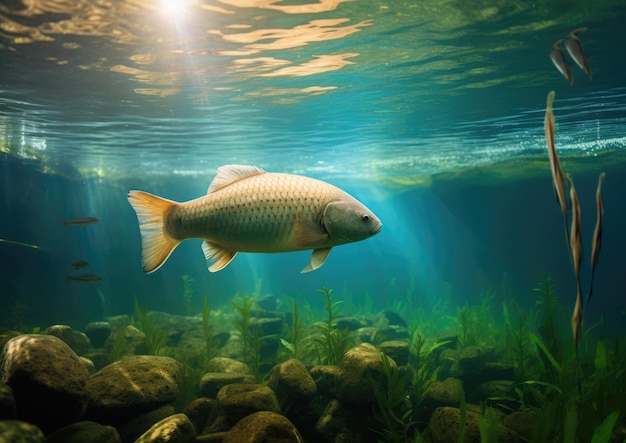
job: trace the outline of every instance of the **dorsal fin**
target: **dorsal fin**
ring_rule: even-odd
[[[217,191],[235,182],[245,178],[265,173],[265,171],[259,167],[246,165],[236,165],[225,165],[218,168],[216,177],[214,178],[209,187],[207,193],[209,194]]]

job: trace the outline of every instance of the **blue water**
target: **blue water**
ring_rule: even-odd
[[[355,298],[373,296],[377,309],[394,305],[411,286],[426,308],[444,296],[457,305],[477,303],[482,292],[495,291],[531,308],[544,271],[552,274],[564,312],[574,305],[575,282],[564,238],[562,218],[553,193],[543,130],[547,92],[556,90],[557,145],[566,171],[573,173],[581,202],[584,246],[583,287],[588,287],[590,243],[595,219],[596,175],[606,170],[604,244],[596,277],[595,297],[585,313],[587,326],[603,320],[606,332],[623,335],[625,238],[622,190],[626,184],[626,59],[624,55],[626,2],[562,3],[363,1],[282,2],[278,1],[74,2],[38,0],[25,7],[18,1],[0,5],[0,238],[39,247],[0,242],[0,292],[5,307],[0,326],[71,324],[78,327],[107,315],[132,312],[133,294],[148,308],[181,314],[182,275],[192,276],[198,310],[206,293],[212,306],[221,306],[237,294],[251,293],[260,279],[263,292],[318,302],[320,286],[349,290]],[[334,248],[322,270],[300,275],[310,253],[240,254],[224,271],[208,274],[198,239],[184,242],[161,269],[148,276],[141,271],[141,246],[136,217],[125,197],[129,189],[142,189],[180,202],[203,195],[219,166],[230,163],[253,164],[270,171],[302,174],[328,181],[354,194],[383,220],[383,232],[363,242]],[[553,66],[548,56],[552,43],[581,25],[590,28],[580,35],[593,68],[593,81],[572,63],[575,80],[571,87]],[[64,281],[72,262],[82,258],[91,264],[86,270],[103,278],[97,285]],[[98,216],[100,223],[84,227],[61,226],[62,220],[81,216]]]

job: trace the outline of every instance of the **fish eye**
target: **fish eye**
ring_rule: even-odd
[[[368,222],[370,218],[369,217],[366,213],[365,215],[362,215],[362,221],[367,222]]]

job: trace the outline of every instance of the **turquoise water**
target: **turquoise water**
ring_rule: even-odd
[[[215,308],[263,283],[261,292],[319,302],[318,288],[328,285],[361,301],[370,296],[377,309],[395,306],[411,291],[423,311],[444,298],[453,306],[478,303],[483,292],[492,291],[531,308],[544,271],[553,275],[565,316],[574,305],[575,283],[564,239],[562,218],[554,198],[543,129],[546,96],[555,89],[556,142],[566,171],[573,173],[583,209],[584,287],[588,287],[590,243],[595,219],[596,175],[606,170],[604,246],[598,267],[594,300],[586,313],[587,326],[604,320],[604,331],[623,336],[624,284],[623,190],[626,140],[625,32],[625,1],[582,3],[359,1],[282,2],[278,1],[209,1],[59,2],[38,0],[25,5],[18,1],[0,5],[0,238],[23,244],[0,242],[2,298],[7,306],[1,327],[68,323],[78,327],[107,315],[132,312],[133,294],[148,308],[182,314],[183,275],[194,278],[193,300],[200,311],[205,293]],[[136,218],[125,197],[129,189],[142,189],[180,202],[202,196],[221,164],[254,164],[270,171],[308,175],[340,186],[368,205],[383,221],[383,232],[369,240],[335,248],[323,268],[306,276],[298,273],[308,260],[308,252],[281,254],[240,254],[223,272],[208,274],[198,239],[184,242],[159,271],[147,276],[141,271],[140,240]],[[575,80],[571,87],[549,61],[550,45],[580,25],[590,28],[580,35],[593,69],[593,81],[572,63]],[[78,258],[89,261],[88,271],[104,279],[95,285],[64,280]],[[100,223],[84,227],[62,226],[60,221],[82,216],[96,216]]]

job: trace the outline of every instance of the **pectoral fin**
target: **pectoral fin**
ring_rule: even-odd
[[[325,262],[332,248],[331,246],[327,248],[321,248],[315,249],[311,255],[309,264],[304,268],[302,269],[301,273],[305,273],[313,271],[321,267]]]
[[[208,269],[211,272],[216,272],[221,270],[227,266],[235,257],[237,255],[237,251],[232,251],[226,250],[217,245],[205,240],[202,245],[203,252],[207,261],[212,262]]]
[[[328,240],[328,234],[322,224],[317,224],[311,220],[307,219],[302,213],[301,211],[296,211],[295,241],[298,246],[305,249],[311,248],[324,243]]]

